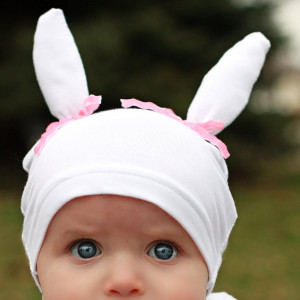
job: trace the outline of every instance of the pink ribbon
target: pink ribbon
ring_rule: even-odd
[[[121,99],[122,107],[127,108],[134,106],[144,109],[148,109],[159,113],[167,116],[178,121],[196,132],[205,140],[209,142],[218,148],[224,158],[228,158],[230,155],[225,144],[215,136],[211,133],[213,132],[224,129],[224,123],[219,121],[210,121],[203,123],[198,123],[190,122],[186,120],[182,120],[179,116],[176,115],[172,109],[168,108],[162,108],[151,102],[143,102],[133,98],[131,99]]]
[[[196,123],[183,120],[173,112],[173,110],[169,108],[163,108],[158,106],[151,102],[143,102],[133,98],[131,99],[121,99],[122,107],[127,108],[134,106],[138,107],[142,109],[148,109],[159,113],[167,116],[177,121],[190,128],[196,132],[204,139],[208,141],[219,149],[221,153],[224,158],[228,158],[230,154],[229,153],[225,144],[211,133],[215,131],[222,130],[224,127],[224,123],[217,121],[210,121],[203,123]],[[34,154],[39,154],[47,142],[49,138],[57,132],[61,128],[71,121],[79,119],[90,115],[98,108],[101,103],[101,96],[90,95],[89,97],[85,99],[77,115],[69,118],[64,118],[56,122],[50,123],[46,129],[45,133],[42,134],[40,140],[34,149]]]
[[[39,154],[50,137],[53,135],[61,128],[71,121],[79,119],[87,116],[92,114],[99,106],[101,103],[101,96],[90,95],[90,96],[85,99],[77,115],[74,116],[69,118],[64,118],[56,122],[54,122],[50,123],[46,129],[45,133],[42,134],[40,140],[36,146],[35,145],[34,152],[35,154]]]

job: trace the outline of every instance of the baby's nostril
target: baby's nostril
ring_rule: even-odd
[[[127,295],[135,294],[139,294],[140,293],[139,289],[131,289],[133,290],[129,290]],[[123,293],[117,290],[111,289],[110,292],[111,295],[119,295],[123,294]]]

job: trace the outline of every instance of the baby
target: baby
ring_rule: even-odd
[[[83,66],[76,46],[60,9],[53,9],[40,17],[35,36],[33,58],[38,81],[50,110],[59,120],[49,125],[45,133],[24,159],[23,166],[29,174],[22,198],[22,210],[24,221],[22,238],[29,261],[32,274],[45,300],[136,299],[167,300],[235,299],[226,293],[212,293],[230,233],[237,217],[235,206],[227,183],[228,173],[225,160],[229,155],[227,148],[215,135],[232,122],[246,105],[253,85],[258,77],[270,45],[268,40],[260,33],[251,34],[231,48],[205,77],[188,111],[187,120],[183,120],[170,109],[161,108],[152,103],[139,101],[135,99],[121,100],[123,108],[92,114],[102,101],[100,96],[89,95]]]

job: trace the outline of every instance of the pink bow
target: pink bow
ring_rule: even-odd
[[[69,118],[65,118],[60,120],[59,121],[50,123],[46,129],[45,133],[42,134],[40,140],[36,146],[35,145],[34,152],[35,154],[39,154],[46,143],[50,137],[56,133],[59,129],[71,121],[79,119],[92,114],[99,106],[101,103],[101,96],[97,96],[91,95],[85,99],[77,115]]]
[[[212,132],[224,129],[224,123],[219,121],[210,121],[203,123],[196,123],[190,122],[186,120],[183,120],[173,112],[173,110],[169,108],[163,108],[158,106],[151,102],[143,102],[133,98],[131,99],[121,99],[122,107],[126,108],[134,106],[144,109],[148,109],[159,113],[165,115],[178,121],[196,132],[204,139],[214,145],[219,149],[221,153],[224,158],[228,158],[230,155],[225,144],[215,136],[211,134]]]

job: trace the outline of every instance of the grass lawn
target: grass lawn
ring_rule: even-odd
[[[249,188],[236,188],[232,190],[236,203],[239,216],[223,259],[223,263],[215,290],[224,290],[229,292],[237,298],[243,300],[268,300],[299,299],[300,271],[300,188],[285,188],[277,186],[272,188],[257,187]]]
[[[262,186],[237,186],[231,189],[236,202],[239,218],[233,232],[223,259],[223,263],[216,286],[215,291],[225,290],[240,300],[264,300],[299,299],[300,275],[299,271],[300,249],[299,227],[300,201],[299,202],[300,189],[296,184],[291,186],[283,185],[278,185],[271,188]],[[2,255],[0,257],[0,299],[11,300],[42,299],[30,275],[26,258],[21,243],[22,216],[19,210],[19,195],[0,192],[0,246]]]

